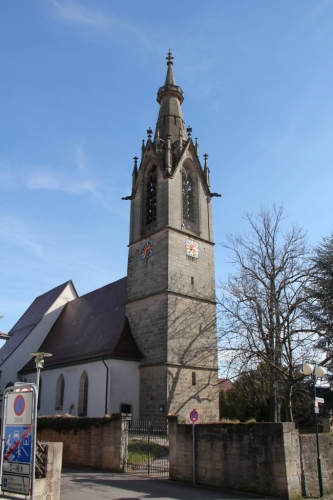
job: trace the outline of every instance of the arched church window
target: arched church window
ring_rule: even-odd
[[[86,372],[84,371],[81,376],[80,383],[79,394],[78,415],[79,416],[87,416],[88,400],[88,377]]]
[[[148,227],[156,221],[157,215],[157,171],[156,166],[153,166],[148,176],[146,184],[146,223]]]
[[[56,389],[56,393],[55,410],[62,410],[63,408],[64,399],[65,383],[64,376],[61,374],[58,379]]]
[[[188,171],[184,170],[182,172],[182,189],[183,221],[183,226],[190,230],[194,231],[196,226],[196,219],[195,200],[194,185],[193,180],[191,175]]]

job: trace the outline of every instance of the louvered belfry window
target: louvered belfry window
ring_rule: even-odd
[[[190,174],[184,171],[182,173],[182,192],[183,214],[183,224],[187,229],[194,230],[195,220],[194,200],[193,183],[192,179]]]
[[[146,185],[146,223],[148,227],[156,221],[157,215],[157,178],[156,165],[150,171]]]

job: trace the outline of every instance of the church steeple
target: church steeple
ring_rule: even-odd
[[[159,133],[160,138],[166,141],[169,134],[171,144],[175,142],[179,137],[179,131],[181,130],[183,138],[186,138],[186,134],[184,121],[181,108],[181,105],[184,99],[184,95],[182,89],[176,85],[176,82],[173,71],[173,57],[170,49],[167,58],[167,71],[164,86],[160,87],[157,94],[157,101],[160,105],[160,108],[156,126],[155,139]]]
[[[201,422],[218,420],[216,337],[216,312],[214,278],[214,248],[212,226],[212,195],[209,185],[209,168],[206,154],[204,169],[198,156],[199,148],[197,138],[193,144],[191,126],[185,127],[181,106],[184,98],[182,89],[177,86],[173,71],[173,58],[170,50],[167,57],[167,69],[165,83],[158,91],[157,100],[160,105],[154,138],[152,128],[147,128],[147,141],[142,143],[142,153],[140,165],[134,157],[133,186],[131,197],[131,216],[128,263],[126,311],[133,335],[144,357],[140,365],[140,418],[150,420],[165,420],[167,413],[177,415],[184,421],[189,420],[190,411],[195,407],[200,413]]]

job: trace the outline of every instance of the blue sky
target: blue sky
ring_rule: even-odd
[[[133,156],[140,156],[140,148],[148,127],[154,128],[158,111],[156,92],[164,82],[168,48],[173,51],[175,77],[185,94],[183,109],[185,121],[199,141],[201,155],[209,154],[212,191],[223,193],[221,199],[214,199],[214,225],[216,248],[216,278],[224,281],[231,269],[221,244],[226,232],[242,232],[246,230],[244,211],[257,213],[261,206],[284,203],[287,227],[296,222],[307,231],[310,244],[315,245],[332,231],[333,198],[332,194],[333,174],[333,1],[283,0],[241,0],[171,1],[166,2],[127,0],[120,2],[105,0],[12,0],[0,4],[1,58],[2,79],[0,85],[1,118],[0,181],[0,299],[1,331],[8,332],[35,297],[72,278],[80,296],[126,275],[129,216],[129,203],[120,199],[130,193]]]

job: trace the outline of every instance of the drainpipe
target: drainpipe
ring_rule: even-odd
[[[107,414],[108,398],[108,386],[109,372],[109,368],[106,364],[103,357],[102,361],[104,364],[106,368],[106,385],[105,402],[105,414]]]

